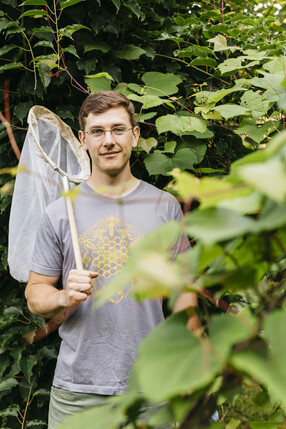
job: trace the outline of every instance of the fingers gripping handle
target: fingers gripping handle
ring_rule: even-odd
[[[82,259],[80,249],[78,238],[77,228],[74,213],[72,202],[69,196],[67,195],[65,196],[68,215],[71,234],[74,253],[76,266],[77,269],[83,269]],[[70,189],[69,184],[68,178],[65,176],[63,176],[63,182],[64,190],[67,194],[69,190]]]

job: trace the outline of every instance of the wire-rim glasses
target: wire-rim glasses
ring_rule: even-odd
[[[98,140],[103,140],[106,134],[106,132],[110,132],[113,138],[119,137],[124,135],[125,134],[130,130],[134,128],[132,127],[129,128],[125,126],[117,126],[110,129],[96,128],[94,128],[88,131],[85,131],[85,133],[90,135],[93,139]]]

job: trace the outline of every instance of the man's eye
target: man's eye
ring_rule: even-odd
[[[112,129],[112,132],[116,134],[117,135],[122,135],[125,131],[125,127],[116,127]]]
[[[102,136],[104,132],[104,130],[102,129],[93,129],[91,132],[93,136]]]

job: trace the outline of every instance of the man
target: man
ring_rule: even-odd
[[[89,95],[82,105],[79,117],[80,126],[79,137],[83,147],[91,157],[92,173],[88,180],[79,186],[80,192],[74,205],[84,270],[76,270],[74,260],[67,214],[64,199],[60,199],[50,205],[43,216],[36,240],[29,281],[25,292],[29,308],[34,314],[51,318],[63,310],[77,308],[59,330],[62,340],[52,387],[49,415],[49,429],[53,429],[67,416],[80,410],[103,402],[107,395],[119,395],[127,389],[129,371],[135,359],[137,347],[143,339],[163,318],[161,300],[146,300],[139,304],[132,297],[128,286],[97,311],[92,311],[93,289],[106,287],[110,278],[118,272],[126,260],[128,246],[135,243],[152,230],[167,221],[181,218],[181,209],[175,198],[171,195],[135,178],[131,173],[129,161],[133,147],[137,145],[140,132],[134,118],[134,106],[123,94],[111,91],[103,91]],[[195,297],[191,294],[188,302],[183,298],[177,309],[184,308],[195,302]],[[189,245],[183,237],[179,244],[181,252]],[[60,289],[56,287],[61,275],[64,288]],[[107,193],[107,189],[113,189],[112,197]]]

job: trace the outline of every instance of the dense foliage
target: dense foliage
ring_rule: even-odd
[[[192,250],[171,264],[163,249],[178,235],[178,225],[167,225],[143,241],[130,256],[130,261],[112,286],[116,290],[139,271],[146,281],[135,284],[134,292],[138,299],[163,294],[170,298],[170,307],[181,288],[199,291],[201,298],[200,312],[207,336],[199,339],[185,331],[185,314],[170,317],[143,342],[132,376],[130,391],[112,403],[111,411],[93,409],[80,418],[79,425],[76,417],[66,424],[69,429],[80,427],[116,428],[127,420],[136,422],[139,406],[146,401],[166,401],[167,406],[147,423],[151,429],[164,421],[178,421],[181,428],[208,427],[211,414],[219,407],[222,423],[212,423],[212,428],[229,427],[265,428],[267,418],[269,428],[284,427],[286,406],[285,354],[282,328],[285,321],[285,199],[286,195],[285,138],[285,36],[283,20],[283,2],[272,2],[265,8],[257,2],[225,1],[139,0],[61,0],[1,0],[0,24],[1,34],[1,110],[12,127],[17,143],[21,148],[27,127],[26,118],[31,105],[42,104],[54,111],[76,131],[78,110],[88,92],[112,88],[123,92],[134,101],[141,130],[140,145],[133,153],[132,166],[135,175],[161,187],[166,186],[184,203],[186,232],[197,242]],[[43,324],[43,320],[27,312],[23,293],[24,287],[10,278],[7,266],[7,229],[14,169],[17,164],[4,124],[0,127],[1,151],[1,281],[0,295],[2,311],[0,345],[0,408],[1,428],[45,427],[49,391],[58,342],[56,334],[33,345],[24,345],[22,337],[32,329]],[[249,409],[235,413],[241,402],[249,404],[254,414]],[[229,308],[228,314],[217,309],[216,303],[220,297],[220,307]],[[137,386],[144,388],[144,396],[137,393]],[[233,307],[243,310],[235,317]],[[98,304],[109,297],[98,296]]]

